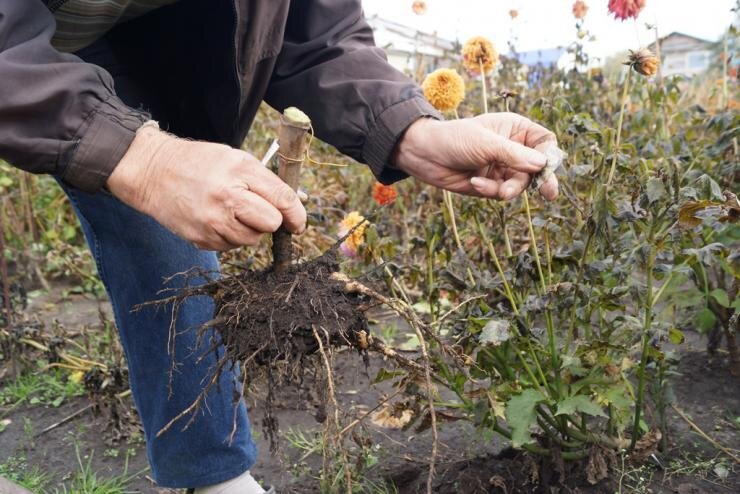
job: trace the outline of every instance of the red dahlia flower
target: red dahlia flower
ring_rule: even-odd
[[[637,18],[642,9],[645,8],[646,0],[609,0],[608,6],[608,10],[614,15],[616,19],[625,20],[629,18]]]

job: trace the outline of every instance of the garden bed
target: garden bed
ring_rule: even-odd
[[[110,434],[100,434],[106,427],[106,418],[87,412],[30,442],[29,431],[38,432],[88,405],[83,396],[56,407],[23,405],[7,416],[12,422],[0,436],[0,463],[7,469],[37,470],[46,476],[45,488],[52,492],[81,471],[75,451],[77,446],[84,466],[92,454],[90,469],[101,479],[121,477],[128,455],[128,488],[145,494],[176,492],[154,486],[148,475],[142,435],[136,434],[117,444],[110,443]],[[589,486],[577,468],[569,474],[567,485],[560,492],[617,493],[621,477],[622,492],[687,493],[737,492],[740,487],[740,473],[730,460],[692,430],[672,409],[669,415],[669,452],[656,456],[664,468],[660,468],[653,459],[643,466],[619,465],[618,474],[595,486]],[[462,421],[440,425],[440,448],[434,492],[445,493],[510,492],[536,492],[530,483],[533,461],[507,449],[500,439],[481,434],[469,423]],[[740,383],[728,377],[723,354],[713,358],[704,351],[704,341],[690,331],[683,346],[674,385],[677,405],[700,428],[728,448],[740,449]],[[258,432],[255,437],[262,453],[253,470],[256,476],[275,485],[280,493],[319,493],[317,476],[321,468],[321,455],[295,446],[301,436],[310,440],[321,432],[323,425],[316,423],[312,397],[288,394],[275,404],[282,433],[279,454],[270,456],[267,440]],[[367,419],[362,437],[370,441],[368,450],[379,461],[366,469],[364,483],[395,485],[400,493],[425,492],[426,470],[431,443],[430,432],[400,431],[381,427]],[[367,368],[361,357],[350,351],[335,353],[335,370],[338,400],[350,419],[369,410],[391,389],[388,383],[370,384],[379,369],[389,366],[374,356]],[[97,303],[83,296],[72,296],[62,301],[58,288],[47,298],[34,302],[34,311],[47,322],[56,318],[67,324],[94,325],[98,319]],[[259,431],[260,407],[252,407],[250,414],[256,423],[255,430]]]

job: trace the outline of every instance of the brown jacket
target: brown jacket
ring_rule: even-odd
[[[412,81],[386,63],[382,50],[375,48],[372,33],[363,16],[360,0],[181,0],[112,29],[106,36],[121,58],[136,66],[135,75],[172,116],[167,129],[184,137],[220,142],[237,147],[242,143],[262,99],[278,110],[297,105],[311,117],[317,136],[357,160],[368,164],[379,179],[386,183],[405,177],[388,163],[395,144],[409,124],[423,116],[439,117]],[[127,107],[115,94],[111,75],[100,67],[82,62],[77,56],[57,52],[49,42],[55,31],[54,17],[45,4],[49,0],[0,0],[0,157],[29,172],[55,174],[68,184],[89,192],[99,191],[129,146],[138,127],[149,117],[144,111]]]

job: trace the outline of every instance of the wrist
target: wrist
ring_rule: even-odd
[[[422,117],[415,121],[408,127],[399,140],[394,150],[391,160],[391,164],[402,171],[411,174],[409,171],[415,169],[418,162],[425,160],[425,153],[428,149],[428,143],[432,132],[440,122],[434,119]]]
[[[123,157],[119,162],[108,179],[106,185],[110,192],[125,203],[141,211],[145,211],[151,192],[152,185],[155,181],[155,176],[161,166],[155,158],[164,145],[174,138],[159,129],[155,122],[148,122],[138,129],[132,142]]]

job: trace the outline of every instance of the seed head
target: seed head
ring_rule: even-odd
[[[609,0],[608,7],[608,11],[613,14],[615,18],[623,21],[629,18],[637,18],[642,9],[645,8],[646,0]]]
[[[646,49],[639,49],[641,50],[634,51],[630,50],[630,55],[626,64],[642,75],[649,77],[655,75],[660,63],[659,59],[650,51]]]
[[[463,100],[465,96],[465,85],[461,76],[453,69],[442,68],[428,74],[422,84],[422,88],[425,96],[430,103],[437,109],[441,111],[451,111],[456,109]]]
[[[462,53],[463,57],[463,66],[470,72],[479,75],[482,69],[484,75],[490,72],[496,65],[498,61],[498,54],[493,45],[486,37],[478,36],[468,40],[463,47]]]

